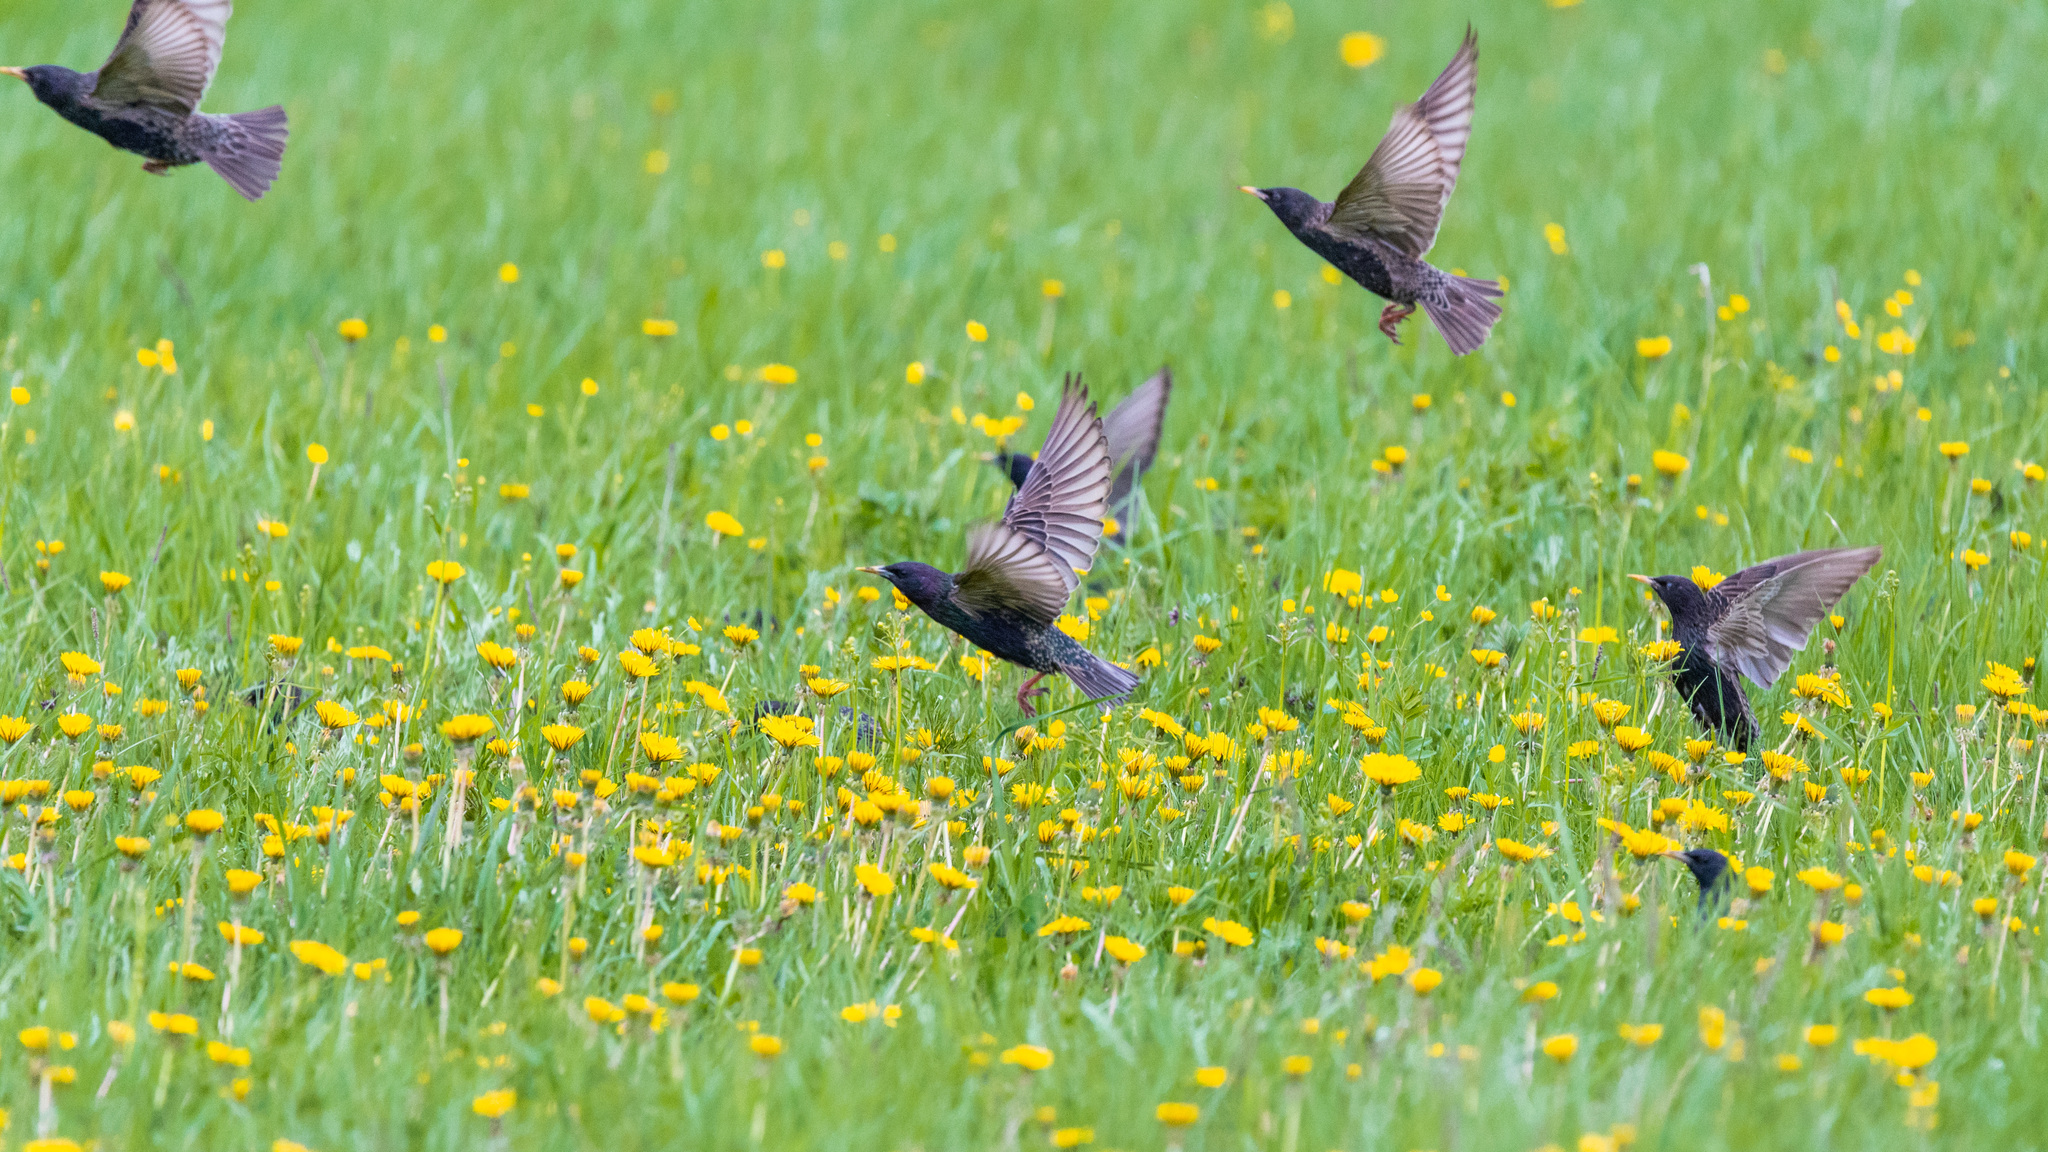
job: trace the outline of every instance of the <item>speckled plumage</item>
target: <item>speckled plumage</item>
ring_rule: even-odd
[[[1269,198],[1276,214],[1302,243],[1361,286],[1383,298],[1403,304],[1419,304],[1440,308],[1449,307],[1454,277],[1420,259],[1410,257],[1379,237],[1368,234],[1349,239],[1326,227],[1335,205],[1316,201],[1304,213],[1285,212]],[[1306,200],[1314,199],[1296,189],[1261,189],[1274,197],[1291,191]]]
[[[1747,751],[1760,733],[1759,724],[1737,677],[1711,659],[1707,630],[1714,618],[1713,604],[1688,577],[1668,577],[1670,585],[1651,584],[1671,614],[1673,638],[1682,648],[1671,669],[1674,684],[1701,726],[1720,735],[1733,748]]]
[[[972,613],[954,599],[955,576],[915,561],[889,565],[881,571],[904,593],[905,597],[938,623],[1002,660],[1043,674],[1065,673],[1074,668],[1086,668],[1100,659],[1056,626],[1037,626],[1022,617],[1008,613]]]
[[[154,174],[197,163],[207,163],[246,199],[259,200],[277,178],[289,133],[286,112],[277,106],[239,114],[214,116],[197,110],[217,66],[232,0],[135,0],[119,45],[98,71],[82,73],[53,64],[0,70],[25,81],[38,99],[68,121],[106,140],[112,147],[146,157],[145,170]]]
[[[1017,691],[1018,706],[1029,716],[1039,680],[1050,674],[1063,674],[1089,699],[1108,702],[1125,698],[1138,683],[1138,676],[1096,655],[1059,628],[1058,618],[1100,546],[1107,498],[1111,488],[1111,458],[1102,422],[1078,380],[1069,378],[1040,454],[998,523],[980,525],[969,533],[967,564],[957,575],[914,561],[860,569],[886,579],[933,620],[1000,659],[1037,672]]]
[[[1476,87],[1476,37],[1471,30],[1449,64],[1417,102],[1398,109],[1388,130],[1363,168],[1331,203],[1291,187],[1241,189],[1262,199],[1298,240],[1364,288],[1392,302],[1381,314],[1380,330],[1398,345],[1397,324],[1421,305],[1456,354],[1463,355],[1482,346],[1499,314],[1500,284],[1441,271],[1422,259],[1433,245],[1469,140]]]
[[[1812,628],[1882,556],[1878,547],[1808,551],[1769,560],[1734,573],[1708,591],[1686,576],[1632,577],[1648,586],[1671,614],[1673,638],[1682,649],[1672,669],[1677,688],[1702,726],[1718,733],[1733,748],[1746,751],[1760,734],[1760,727],[1739,680],[1745,677],[1766,688],[1787,670],[1794,654],[1805,646]]]

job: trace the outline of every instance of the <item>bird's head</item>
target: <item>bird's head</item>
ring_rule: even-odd
[[[1667,858],[1678,860],[1686,866],[1698,884],[1703,894],[1712,892],[1726,878],[1729,868],[1729,860],[1721,853],[1711,849],[1698,848],[1679,852],[1668,852],[1663,854]]]
[[[90,88],[90,77],[62,67],[50,65],[39,65],[22,68],[12,67],[0,67],[0,74],[10,75],[25,82],[40,101],[47,103],[66,95],[81,95]]]
[[[951,575],[929,565],[918,562],[900,562],[886,566],[860,567],[857,571],[881,577],[900,590],[907,599],[922,607],[940,600],[950,594],[954,582]]]
[[[1630,578],[1647,585],[1675,618],[1687,614],[1689,609],[1703,609],[1706,603],[1705,592],[1690,577],[1667,575],[1653,577],[1631,574]]]
[[[1240,190],[1261,199],[1278,218],[1292,230],[1309,224],[1323,207],[1322,202],[1301,190],[1289,187],[1269,188],[1257,188],[1241,185]]]
[[[1031,472],[1034,461],[1032,457],[1020,453],[998,452],[984,457],[988,462],[993,464],[1002,471],[1010,479],[1014,486],[1021,488]]]

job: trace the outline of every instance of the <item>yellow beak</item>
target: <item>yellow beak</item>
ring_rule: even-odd
[[[1259,189],[1251,186],[1239,186],[1239,190],[1259,198],[1263,200],[1264,198]]]
[[[1645,584],[1651,584],[1652,580],[1648,577],[1638,574],[1629,574],[1628,578],[1638,581]]]
[[[0,74],[10,75],[27,82],[28,78],[24,70],[20,68],[12,67],[0,67]]]
[[[875,566],[864,566],[855,568],[855,571],[880,576],[885,576],[882,568]]]

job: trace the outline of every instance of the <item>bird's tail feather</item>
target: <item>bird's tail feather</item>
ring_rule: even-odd
[[[1491,328],[1501,314],[1501,308],[1494,300],[1504,294],[1498,282],[1453,275],[1450,279],[1443,304],[1424,303],[1428,315],[1455,354],[1463,355],[1478,349],[1489,336]]]
[[[1090,653],[1088,662],[1063,667],[1062,671],[1075,685],[1087,699],[1102,699],[1106,705],[1119,702],[1131,692],[1139,682],[1138,675]]]
[[[261,199],[278,176],[289,133],[287,115],[281,105],[219,118],[226,122],[218,140],[200,154],[205,162],[250,202]]]

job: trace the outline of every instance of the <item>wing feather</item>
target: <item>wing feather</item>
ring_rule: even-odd
[[[1088,571],[1101,540],[1111,476],[1111,461],[1102,422],[1079,379],[1069,376],[1047,438],[1022,487],[1014,494],[1001,523],[1042,546],[1069,570],[1069,590],[1078,580],[1076,573]]]
[[[152,105],[189,114],[196,111],[214,76],[220,61],[233,0],[134,0],[122,37],[99,71],[94,96],[111,103]]]
[[[1166,408],[1172,392],[1171,368],[1163,366],[1114,408],[1103,421],[1105,440],[1114,472],[1107,502],[1112,515],[1125,520],[1125,507],[1135,486],[1156,459]]]
[[[1710,594],[1721,610],[1706,632],[1710,655],[1720,664],[1767,688],[1788,668],[1796,652],[1803,650],[1815,625],[1882,556],[1881,548],[1873,547],[1811,551],[1770,560],[1733,574]]]
[[[1388,130],[1365,165],[1337,197],[1326,228],[1353,237],[1372,235],[1419,260],[1433,245],[1445,207],[1454,189],[1471,132],[1476,93],[1476,34],[1469,26],[1465,38],[1451,62],[1416,103],[1397,108]]]
[[[1062,612],[1077,581],[1070,568],[1066,567],[1045,547],[1004,523],[980,524],[970,531],[966,565],[955,578],[954,599],[975,616],[998,612],[1016,612],[1041,625],[1051,625]]]

